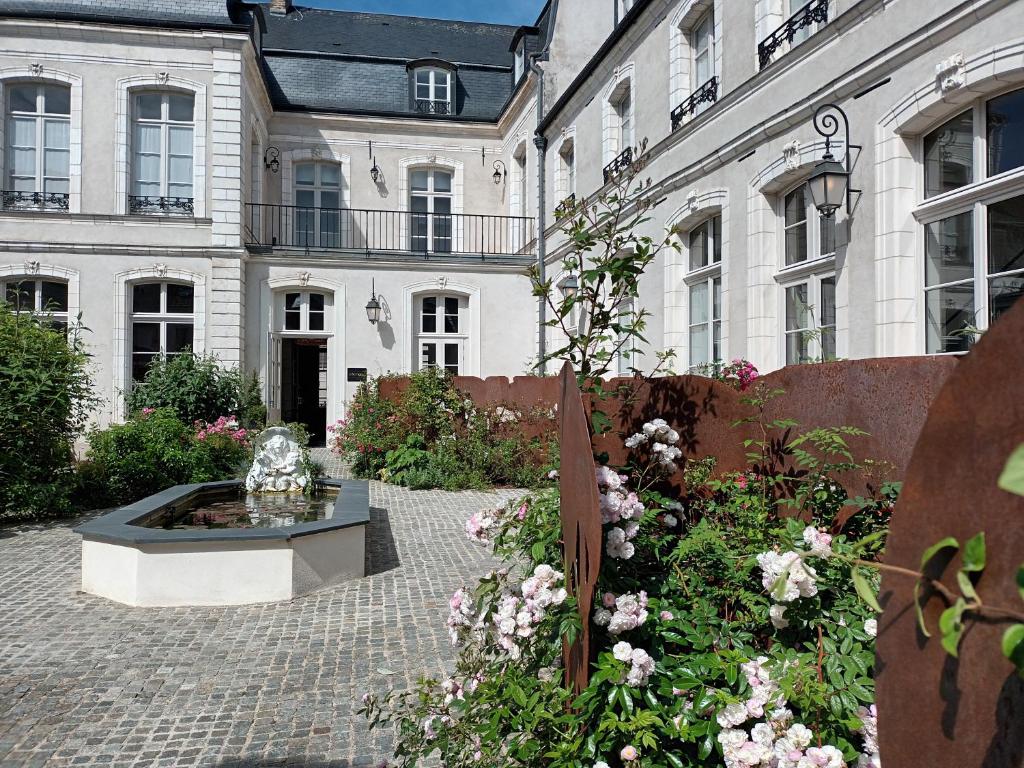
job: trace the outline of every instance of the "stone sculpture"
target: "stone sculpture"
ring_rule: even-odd
[[[255,442],[255,455],[253,464],[246,478],[246,489],[250,492],[280,492],[303,491],[310,482],[309,474],[303,467],[303,449],[296,440],[291,430],[286,427],[272,427],[265,430]]]

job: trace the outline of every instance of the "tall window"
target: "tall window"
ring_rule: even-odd
[[[692,28],[690,44],[693,55],[693,64],[691,80],[691,93],[695,92],[702,86],[709,81],[714,74],[714,15],[712,9]],[[709,102],[703,102],[696,107],[698,112],[709,106]]]
[[[22,278],[7,278],[0,282],[0,295],[15,311],[31,313],[40,316],[45,316],[53,326],[62,329],[67,329],[69,308],[68,299],[68,285],[65,281],[49,279],[40,279],[28,277]]]
[[[188,93],[168,92],[143,92],[134,94],[132,102],[132,179],[129,212],[193,213],[194,96]]]
[[[923,225],[926,349],[929,354],[966,351],[977,334],[985,330],[1024,293],[1024,178],[994,191],[984,189],[984,181],[1024,167],[1024,88],[977,103],[923,137],[925,203],[919,215]],[[929,215],[927,199],[943,195],[941,213]]]
[[[780,281],[783,285],[785,312],[785,356],[787,365],[836,358],[836,312],[834,258],[836,247],[836,218],[820,216],[806,192],[806,186],[802,184],[783,197],[784,239],[784,255],[785,269],[797,269],[801,276],[797,279],[789,279],[784,268]]]
[[[520,40],[515,50],[514,85],[518,83],[525,73],[525,40]]]
[[[459,375],[465,369],[465,352],[468,334],[467,323],[465,316],[468,311],[468,300],[465,296],[440,294],[417,297],[415,310],[417,327],[418,365],[420,370],[432,367],[443,367],[454,375]]]
[[[414,78],[414,97],[416,111],[423,113],[448,115],[453,113],[451,96],[452,92],[452,73],[448,70],[434,67],[415,69]]]
[[[341,166],[332,162],[307,162],[294,165],[295,235],[295,246],[336,248],[341,246],[341,195],[342,185]]]
[[[621,153],[634,145],[634,134],[632,108],[631,86],[627,86],[614,105],[618,126],[618,143],[617,152]]]
[[[563,199],[575,196],[576,192],[576,168],[575,145],[574,139],[568,137],[562,144],[559,150],[559,157],[561,166],[562,198]]]
[[[64,85],[15,83],[8,87],[7,120],[7,178],[3,192],[3,207],[19,207],[26,206],[62,209],[68,209],[70,162],[70,88]]]
[[[689,232],[689,273],[686,278],[689,300],[689,363],[691,367],[717,362],[722,359],[721,340],[722,331],[721,270],[721,216],[714,216]]]
[[[439,169],[412,169],[410,173],[410,250],[422,252],[451,253],[453,246],[453,177],[451,172]]]
[[[170,356],[191,352],[194,342],[194,288],[192,284],[171,282],[147,282],[131,285],[130,321],[132,357],[131,363],[132,379],[137,382],[143,380],[149,367],[156,358],[165,359]]]

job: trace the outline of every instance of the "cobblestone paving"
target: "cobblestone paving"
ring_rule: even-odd
[[[464,538],[463,523],[471,511],[496,505],[513,494],[414,492],[373,482],[366,577],[285,603],[227,608],[149,609],[129,608],[79,592],[80,543],[69,522],[40,527],[0,528],[0,766],[259,766],[286,765],[347,768],[373,766],[390,755],[390,733],[368,731],[354,711],[364,691],[411,684],[423,673],[438,674],[453,657],[444,625],[448,597],[455,588],[492,567],[486,551]]]

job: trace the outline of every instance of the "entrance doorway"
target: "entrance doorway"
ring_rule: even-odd
[[[308,431],[312,448],[326,446],[326,432],[328,389],[328,349],[327,340],[322,338],[283,338],[281,342],[281,397],[282,417],[284,421],[303,424]]]

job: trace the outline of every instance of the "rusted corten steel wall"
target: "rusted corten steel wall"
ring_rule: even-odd
[[[913,454],[893,520],[885,555],[887,563],[917,570],[924,549],[951,534],[962,542],[983,530],[987,537],[987,566],[977,586],[984,603],[1019,610],[1024,608],[1015,586],[1015,572],[1024,561],[1024,498],[999,490],[996,481],[1011,451],[1024,441],[1024,303],[1019,303],[988,332],[958,366],[934,402]],[[934,637],[926,638],[918,631],[913,603],[914,578],[884,574],[881,598],[885,610],[879,624],[877,690],[882,764],[888,768],[965,768],[1021,768],[1024,764],[1024,683],[1000,652],[1000,639],[1007,623],[972,622],[964,635],[957,660],[948,656],[940,646],[936,623],[946,605],[940,596],[926,593],[925,617]],[[956,590],[955,572],[962,564],[958,555],[937,560],[928,575]]]

